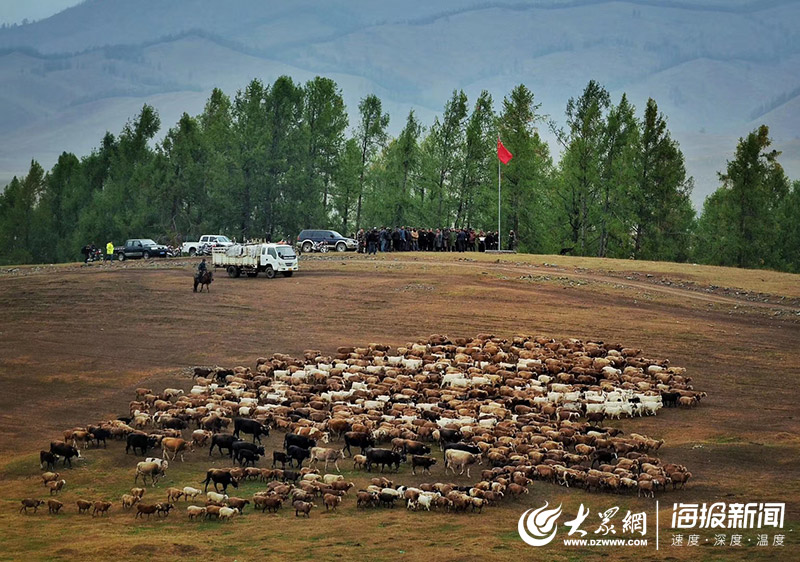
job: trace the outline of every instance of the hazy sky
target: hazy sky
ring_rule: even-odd
[[[82,0],[0,0],[0,24],[5,23],[11,24],[15,23],[19,23],[26,18],[31,21],[44,19],[69,7],[79,4]]]

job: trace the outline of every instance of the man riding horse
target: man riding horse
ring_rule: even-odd
[[[210,279],[211,274],[208,270],[206,260],[204,257],[197,268],[194,278],[194,285],[193,292],[197,292],[198,285],[206,285],[207,288],[211,281]]]

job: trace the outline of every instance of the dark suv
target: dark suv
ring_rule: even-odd
[[[317,230],[305,229],[300,232],[297,239],[297,245],[301,251],[307,253],[312,251],[314,243],[321,242],[325,242],[330,249],[335,249],[340,252],[357,249],[357,242],[353,239],[344,237],[337,232],[332,230]]]

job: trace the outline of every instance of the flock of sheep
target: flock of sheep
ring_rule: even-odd
[[[124,437],[134,453],[160,447],[164,458],[150,457],[136,465],[135,479],[155,485],[177,458],[206,445],[224,451],[242,466],[208,469],[204,490],[194,487],[168,488],[164,502],[145,502],[145,488],[134,488],[122,497],[121,508],[135,510],[135,517],[167,516],[183,497],[189,519],[232,519],[252,503],[254,509],[277,512],[285,503],[299,515],[309,516],[319,497],[327,510],[334,510],[348,494],[355,495],[357,508],[392,507],[400,500],[410,510],[480,511],[507,498],[527,494],[535,479],[593,491],[630,492],[651,497],[657,492],[684,486],[692,476],[685,466],[662,462],[656,454],[663,442],[603,425],[604,419],[656,414],[662,407],[695,407],[706,394],[695,391],[684,369],[642,356],[641,351],[607,343],[520,336],[508,340],[486,335],[451,340],[436,334],[423,341],[396,348],[378,344],[361,347],[340,347],[332,357],[309,349],[301,359],[282,354],[258,359],[255,368],[196,368],[191,390],[167,389],[159,395],[140,388],[127,416],[84,428],[73,428],[41,454],[42,468],[54,468],[62,456],[64,465],[94,441]],[[433,482],[415,486],[397,485],[383,476],[373,478],[370,485],[351,494],[354,485],[339,474],[320,474],[317,461],[334,462],[350,454],[354,470],[398,470],[404,462],[429,474],[438,461],[430,452],[437,448],[443,451],[443,474],[470,476],[470,466],[481,465],[479,482],[472,484]],[[56,498],[67,481],[51,470],[41,477],[51,496],[48,500],[22,499],[21,513],[45,505],[56,515],[64,505]],[[285,432],[284,449],[273,451],[271,468],[254,466],[267,455],[259,440],[272,429]],[[263,482],[264,487],[249,500],[228,494],[228,488],[248,480]],[[112,502],[77,500],[78,513],[107,514]],[[204,493],[204,505],[194,505]]]

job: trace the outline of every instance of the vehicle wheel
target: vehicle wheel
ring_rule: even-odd
[[[197,252],[195,248],[190,248],[189,252],[189,256],[191,256],[191,257],[195,256]]]
[[[276,273],[274,269],[270,266],[267,266],[266,271],[265,269],[265,274],[268,279],[272,279],[275,277]]]
[[[142,258],[145,259],[145,260],[150,258],[150,256],[149,252],[146,251],[142,253]]]
[[[125,261],[126,258],[124,253],[119,253],[117,257],[118,261]]]
[[[251,277],[252,278],[257,277],[258,273],[259,272],[255,272],[249,271],[246,273],[247,277]]]
[[[346,250],[346,246],[344,242],[340,242],[336,244],[336,250],[339,252],[345,252]]]
[[[284,276],[287,277],[292,277],[293,273],[293,271],[286,271],[285,273],[284,271]]]
[[[230,278],[238,278],[240,275],[240,271],[238,267],[232,265],[227,267],[227,272]]]
[[[304,253],[308,253],[312,251],[313,246],[311,242],[309,241],[305,241],[302,245],[302,250]]]

